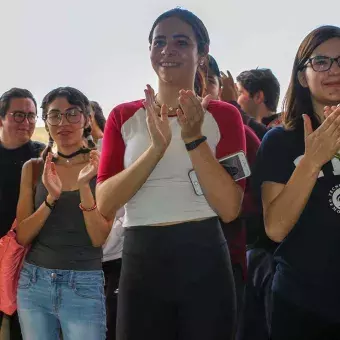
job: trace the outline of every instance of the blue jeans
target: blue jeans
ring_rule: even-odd
[[[25,263],[22,269],[19,280],[17,296],[18,312],[23,336],[24,340],[58,340],[61,328],[64,340],[105,340],[106,328],[106,316],[104,290],[104,277],[102,271],[89,271],[55,270],[48,269]]]

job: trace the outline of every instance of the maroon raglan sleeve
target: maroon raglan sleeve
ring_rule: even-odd
[[[122,121],[123,123],[122,115],[123,107],[115,107],[111,112],[108,118],[105,126],[102,149],[100,159],[100,161],[97,178],[97,184],[104,181],[120,172],[124,169],[124,162],[125,144],[121,133]]]
[[[216,158],[219,159],[237,152],[242,151],[246,154],[246,146],[245,133],[242,119],[241,115],[237,109],[233,105],[220,101],[211,101],[208,107],[208,111],[212,114],[216,121],[218,125],[220,133],[220,139],[217,146],[216,151]],[[242,179],[237,182],[242,188],[244,191],[246,180]]]
[[[97,183],[102,182],[124,170],[125,142],[122,135],[122,127],[137,111],[143,107],[143,100],[138,100],[133,102],[121,104],[113,109],[108,118],[105,126],[102,149],[100,159],[100,161],[97,178]]]

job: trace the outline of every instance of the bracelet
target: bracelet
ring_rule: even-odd
[[[47,202],[47,200],[46,198],[44,202],[47,207],[52,211],[54,209],[56,201],[55,201],[51,204]]]
[[[207,138],[208,137],[204,136],[200,138],[191,142],[185,144],[186,149],[187,151],[191,151],[197,148],[199,145],[207,140]]]
[[[90,212],[96,209],[97,207],[96,203],[90,208],[84,208],[82,204],[80,202],[79,207],[83,212]]]

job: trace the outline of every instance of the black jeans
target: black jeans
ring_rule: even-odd
[[[1,333],[1,326],[3,318],[4,317],[8,317],[10,320],[10,324],[9,322],[10,327],[9,332],[10,336],[10,340],[22,340],[22,337],[20,325],[17,312],[16,312],[11,316],[4,316],[4,315],[1,311],[0,314],[0,335]]]
[[[271,324],[271,340],[336,340],[340,339],[340,324],[335,324],[330,322],[316,314],[306,310],[301,307],[295,305],[281,297],[278,293],[273,293],[273,310]]]
[[[117,340],[138,340],[142,339],[155,340],[231,340],[235,331],[235,290],[228,249],[226,242],[217,218],[213,218],[205,221],[183,223],[175,225],[159,227],[143,226],[128,228],[125,232],[121,278],[119,287],[117,329]]]
[[[235,339],[239,339],[239,335],[240,333],[241,335],[243,322],[242,323],[243,317],[243,312],[245,288],[245,284],[243,270],[242,266],[239,264],[233,264],[232,267],[236,292],[237,320],[236,331],[236,335]]]
[[[244,303],[241,324],[237,340],[269,340],[269,331],[272,308],[272,291],[271,289],[273,277],[275,272],[273,255],[264,249],[258,248],[247,251],[247,258],[248,272],[245,290]]]
[[[105,277],[105,289],[106,303],[107,325],[107,334],[106,336],[108,340],[116,340],[116,328],[117,312],[118,290],[119,281],[121,269],[121,259],[117,259],[111,261],[103,262],[103,269]]]

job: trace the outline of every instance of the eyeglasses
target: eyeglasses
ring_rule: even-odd
[[[26,118],[30,124],[35,124],[37,120],[38,116],[37,115],[33,113],[17,112],[13,112],[9,114],[13,117],[13,118],[16,123],[21,123],[25,121]]]
[[[307,63],[303,66],[306,67],[309,63],[315,72],[325,72],[331,69],[332,66],[335,61],[337,63],[339,68],[340,68],[340,56],[336,58],[334,58],[323,56],[314,56],[316,57],[309,58]]]
[[[52,110],[48,113],[44,119],[45,120],[52,126],[56,126],[60,124],[62,120],[62,116],[64,115],[67,121],[71,124],[76,124],[80,122],[82,114],[82,110],[75,108],[67,110],[63,113],[60,113],[62,112],[56,110]]]

